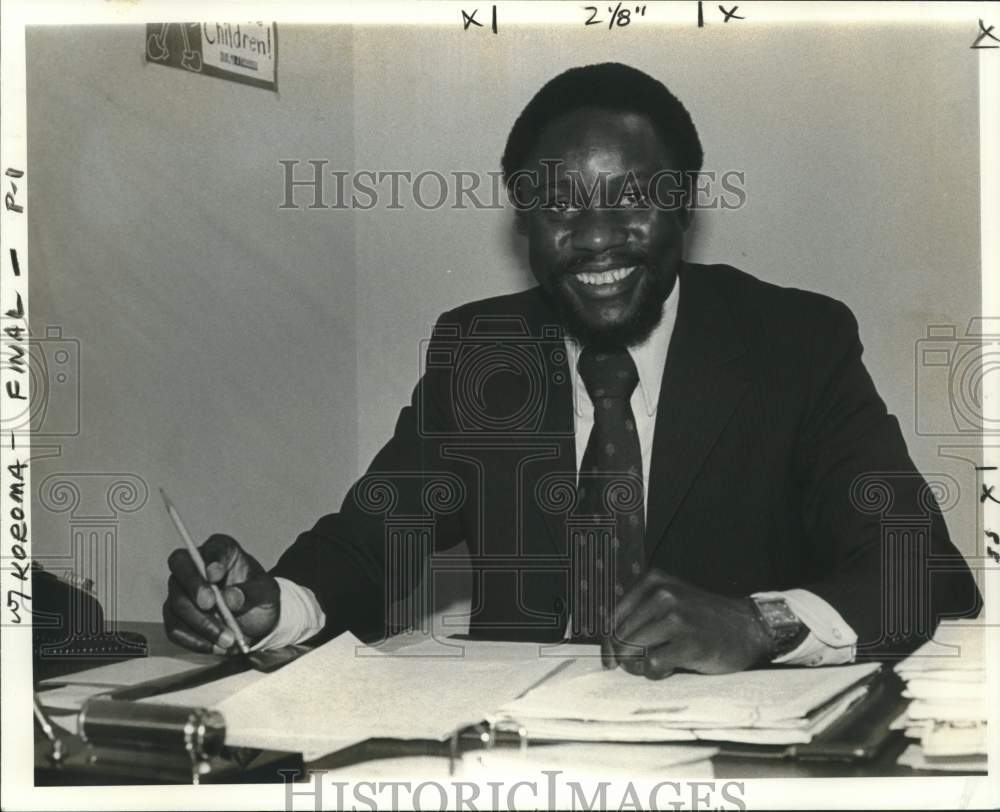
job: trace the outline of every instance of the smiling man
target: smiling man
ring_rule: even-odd
[[[408,624],[397,610],[426,568],[432,590],[438,563],[454,571],[456,558],[438,555],[466,541],[473,586],[469,631],[473,636],[552,641],[568,637],[600,642],[605,664],[656,679],[680,668],[717,674],[772,663],[816,665],[900,656],[930,636],[941,617],[976,614],[981,602],[972,575],[951,542],[929,485],[913,466],[899,428],[865,370],[856,321],[846,305],[825,296],[770,284],[726,265],[696,265],[683,260],[693,187],[703,156],[697,132],[685,108],[659,81],[624,64],[601,64],[569,70],[547,83],[528,104],[511,130],[502,164],[537,288],[469,304],[442,315],[427,348],[427,367],[389,440],[340,507],[299,537],[268,572],[229,536],[213,535],[201,548],[209,570],[244,631],[259,648],[323,638],[347,629],[374,639]],[[233,639],[214,611],[212,593],[185,551],[174,552],[164,619],[172,640],[198,650],[233,651]],[[883,532],[880,502],[913,519],[913,531],[903,535]]]
[[[527,197],[539,213],[521,213],[521,223],[528,235],[530,265],[568,332],[582,343],[625,347],[643,342],[661,320],[661,307],[674,285],[681,259],[689,216],[687,208],[652,205],[654,195],[660,201],[662,180],[682,171],[650,119],[640,114],[584,106],[560,116],[543,127],[526,161],[531,171],[516,169],[520,140],[510,144],[504,163],[515,203],[522,200],[523,186],[536,177],[545,184],[536,195]]]

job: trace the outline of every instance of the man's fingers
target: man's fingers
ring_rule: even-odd
[[[163,607],[163,621],[168,639],[177,644],[194,651],[208,653],[213,651],[213,644],[209,641],[191,631],[187,626],[175,616],[170,607],[168,600]]]
[[[275,579],[267,574],[262,574],[240,584],[226,587],[222,592],[227,605],[235,616],[239,616],[256,607],[277,605],[279,598],[279,588]]]
[[[213,583],[218,583],[224,580],[229,573],[243,563],[244,556],[242,549],[236,540],[224,534],[214,534],[204,542],[199,549],[206,566],[208,580]],[[245,573],[234,572],[235,580],[243,580]]]
[[[214,597],[208,584],[201,576],[190,554],[186,548],[176,548],[168,558],[168,565],[172,574],[171,581],[175,580],[191,600],[204,610],[210,610],[214,605]]]
[[[647,654],[643,657],[624,658],[620,664],[628,673],[638,676],[643,676],[651,680],[663,679],[671,675],[679,668],[689,668],[694,661],[694,656],[688,646],[683,643],[671,642],[660,646],[647,649]]]
[[[220,591],[227,606],[235,616],[248,608],[247,605],[244,590],[239,586],[228,586]]]
[[[188,649],[202,653],[213,653],[215,648],[214,645],[178,626],[168,627],[166,631],[168,637],[171,641]]]
[[[681,652],[677,645],[669,643],[651,651],[646,659],[646,669],[642,675],[647,679],[663,679],[669,676],[682,665],[679,661]]]
[[[646,661],[644,657],[626,657],[619,660],[621,667],[629,673],[638,676],[643,675],[646,665]]]
[[[168,582],[168,599],[169,607],[175,618],[179,620],[193,632],[211,642],[216,642],[224,649],[232,645],[234,641],[234,636],[222,623],[213,616],[204,612],[192,602],[175,577],[171,576]]]
[[[656,680],[663,679],[673,674],[676,669],[689,666],[691,659],[689,652],[683,644],[675,643],[669,643],[651,650],[646,659],[646,667],[643,674],[647,679]]]
[[[164,607],[164,623],[172,641],[197,651],[211,651],[218,654],[230,653],[235,647],[235,636],[218,615],[218,603],[224,602],[238,614],[248,612],[256,606],[263,605],[266,618],[255,622],[260,626],[273,626],[280,598],[277,582],[272,578],[264,579],[271,582],[247,586],[243,583],[263,575],[263,569],[257,561],[245,553],[235,539],[221,534],[214,534],[198,549],[205,566],[205,578],[188,549],[182,548],[173,551],[168,560],[171,575],[168,582],[168,597]],[[217,599],[213,584],[223,588],[223,594]],[[226,583],[247,588],[225,588]]]
[[[657,649],[669,643],[676,641],[682,629],[682,625],[675,613],[668,610],[665,615],[653,617],[643,626],[630,633],[627,643],[623,643],[623,653],[638,652],[647,658]]]
[[[633,584],[629,590],[621,599],[617,600],[613,618],[615,625],[620,625],[623,619],[632,613],[637,606],[643,602],[651,591],[661,588],[669,590],[678,580],[657,570],[652,570],[646,572],[640,579]]]
[[[637,631],[652,622],[665,617],[676,605],[676,599],[670,589],[662,585],[658,585],[645,591],[642,601],[637,604],[629,614],[621,616],[614,626],[613,640],[616,646],[633,642],[633,637]]]
[[[647,591],[655,585],[654,581],[648,573],[638,580],[624,596],[615,602],[615,609],[613,615],[613,626],[618,626],[622,620],[630,614],[642,601]]]

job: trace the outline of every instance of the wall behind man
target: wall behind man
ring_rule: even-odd
[[[965,31],[883,28],[661,29],[636,25],[625,31],[503,29],[497,37],[486,31],[280,27],[279,94],[142,63],[142,31],[134,28],[38,29],[28,37],[31,306],[35,331],[54,324],[81,343],[80,435],[52,440],[62,455],[36,463],[35,489],[54,473],[103,490],[110,480],[79,475],[127,473],[171,491],[196,535],[230,531],[269,565],[298,532],[338,505],[348,485],[387,437],[420,372],[422,341],[443,309],[532,285],[508,209],[425,211],[407,202],[401,210],[278,212],[283,192],[278,161],[324,159],[332,170],[496,171],[509,126],[541,83],[571,65],[607,60],[626,61],[662,79],[687,104],[702,136],[708,169],[745,171],[748,205],[736,212],[700,212],[688,256],[697,261],[728,262],[769,281],[822,291],[845,301],[858,317],[869,368],[923,470],[955,476],[966,497],[948,520],[962,550],[975,550],[974,471],[939,451],[940,439],[915,434],[915,394],[940,406],[948,396],[941,376],[931,379],[915,365],[915,343],[932,323],[964,325],[979,311],[977,88]],[[118,534],[119,617],[156,620],[164,594],[165,557],[177,540],[153,493],[144,507],[103,522]],[[68,513],[35,506],[36,552],[53,558],[70,554],[70,531],[108,508],[106,502]]]
[[[281,29],[278,94],[143,62],[143,27],[32,28],[27,37],[31,322],[36,332],[51,324],[80,344],[80,435],[50,438],[62,455],[37,462],[33,472],[36,491],[51,474],[80,490],[80,504],[71,510],[62,488],[34,503],[34,551],[44,564],[58,569],[61,557],[72,556],[71,532],[83,533],[87,560],[77,566],[100,583],[108,577],[93,557],[110,535],[117,538],[117,606],[108,613],[129,619],[157,620],[166,590],[166,555],[180,543],[155,489],[162,485],[179,507],[193,535],[231,533],[270,566],[283,546],[339,502],[355,473],[357,454],[354,234],[350,220],[315,211],[279,212],[283,189],[280,158],[321,156],[349,166],[353,161],[352,42],[348,30]],[[148,502],[129,505],[125,491],[107,500],[116,480],[149,489]],[[68,398],[52,397],[50,423],[75,406]]]

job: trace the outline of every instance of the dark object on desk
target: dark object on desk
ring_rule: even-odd
[[[909,700],[902,697],[903,683],[892,669],[883,668],[870,677],[868,693],[829,727],[806,744],[774,746],[754,746],[726,743],[720,745],[722,758],[767,759],[790,759],[798,761],[829,762],[851,762],[870,761],[876,759],[894,737],[895,733],[889,726],[909,705]]]
[[[42,786],[228,783],[235,781],[246,783],[282,782],[284,770],[302,771],[301,754],[243,748],[229,748],[224,745],[225,730],[224,721],[218,713],[204,709],[129,702],[95,698],[87,702],[78,718],[79,736],[60,731],[58,747],[47,737],[35,737],[35,785]]]
[[[274,672],[293,661],[303,654],[308,653],[312,648],[300,645],[288,645],[281,648],[268,650],[252,651],[246,655],[254,670],[266,673]]]
[[[253,652],[249,655],[238,655],[222,658],[216,663],[200,668],[116,689],[109,692],[108,698],[122,702],[129,702],[192,688],[252,669],[266,673],[274,672],[310,650],[303,646],[287,646],[270,652]]]
[[[113,662],[130,657],[144,657],[148,655],[147,641],[143,635],[122,631],[110,631],[106,629],[103,609],[91,590],[92,582],[79,579],[75,582],[55,576],[33,561],[31,569],[32,577],[32,649],[35,681]]]
[[[890,726],[908,706],[909,700],[902,697],[903,683],[893,669],[883,668],[870,682],[868,694],[838,720],[807,744],[793,746],[791,756],[800,760],[841,761],[873,760],[879,755],[893,737],[894,732]]]

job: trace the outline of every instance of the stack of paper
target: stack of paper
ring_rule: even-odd
[[[676,674],[660,681],[650,681],[618,669],[571,668],[545,682],[520,699],[503,706],[493,719],[496,724],[522,726],[530,738],[575,741],[724,741],[771,745],[806,743],[834,722],[867,693],[867,678],[880,668],[877,663],[829,668],[771,669],[723,675]]]
[[[973,620],[943,621],[933,638],[895,668],[907,684],[903,695],[912,700],[904,716],[896,724],[905,728],[908,737],[919,740],[902,754],[898,763],[921,769],[986,771],[986,680],[984,666],[984,628],[981,621]]]
[[[226,719],[226,744],[300,751],[314,757],[369,738],[446,739],[457,729],[483,721],[496,706],[514,699],[569,662],[564,656],[543,656],[540,645],[519,643],[494,644],[465,641],[449,645],[431,639],[428,644],[393,650],[367,647],[351,634],[346,633],[275,672],[255,679],[251,684],[232,685],[236,692],[220,700],[218,693],[209,700],[186,691],[182,702],[214,706]],[[157,697],[149,701],[177,701],[177,697]]]

